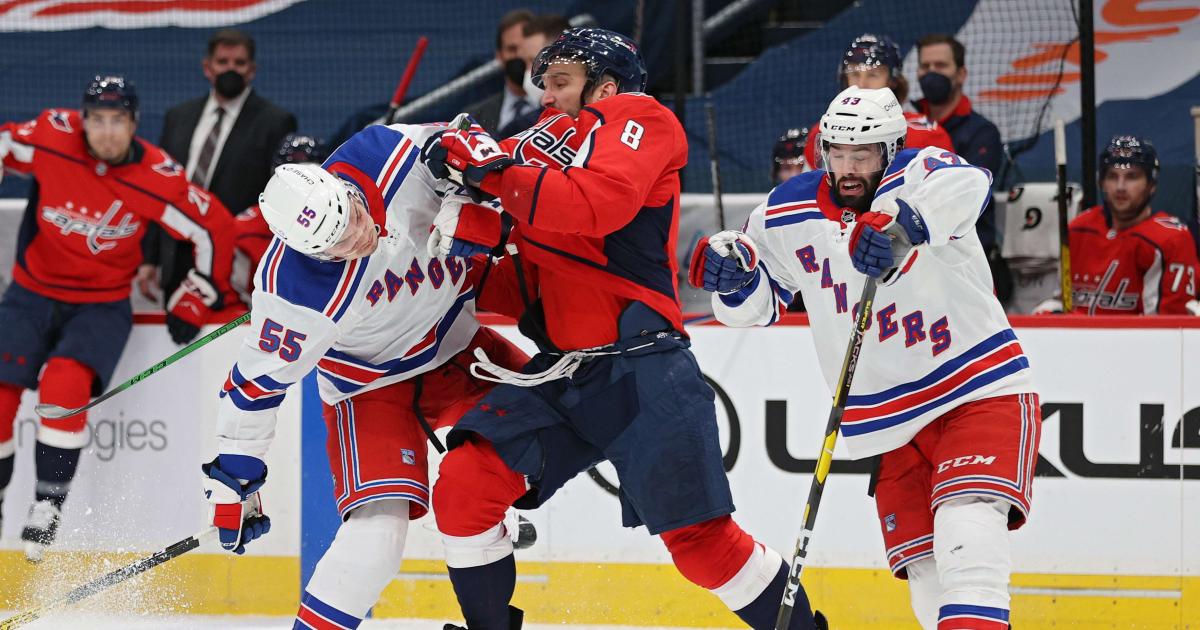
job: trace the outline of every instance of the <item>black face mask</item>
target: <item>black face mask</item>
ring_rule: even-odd
[[[241,74],[234,70],[228,70],[216,76],[214,84],[214,88],[218,94],[225,98],[233,98],[241,94],[244,90],[246,86],[245,78]]]
[[[513,84],[519,86],[523,84],[525,69],[526,69],[524,61],[519,58],[514,58],[509,60],[504,63],[503,70],[505,77]]]
[[[938,105],[946,103],[950,100],[952,89],[952,82],[950,78],[942,74],[931,71],[920,77],[919,84],[922,90],[924,97],[932,104]]]

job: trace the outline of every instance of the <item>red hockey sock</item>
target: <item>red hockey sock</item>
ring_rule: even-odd
[[[62,357],[52,357],[46,363],[39,386],[39,398],[41,403],[57,405],[68,408],[75,408],[86,405],[89,401],[95,373],[90,367],[73,359]],[[42,426],[67,433],[81,433],[86,425],[87,413],[83,412],[70,417],[56,420],[43,418]],[[81,445],[52,444],[53,446],[76,447]]]

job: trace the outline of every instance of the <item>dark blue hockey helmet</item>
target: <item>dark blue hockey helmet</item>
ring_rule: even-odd
[[[87,86],[83,98],[83,107],[84,111],[95,108],[117,108],[129,111],[134,118],[138,118],[139,104],[136,88],[132,82],[119,75],[96,75]]]
[[[1153,145],[1148,139],[1127,135],[1119,135],[1113,137],[1101,153],[1099,157],[1099,179],[1103,180],[1109,168],[1115,167],[1122,168],[1137,166],[1143,169],[1148,180],[1152,183],[1156,182],[1159,170],[1159,162],[1156,150]]]
[[[321,140],[312,136],[296,133],[291,133],[284,137],[277,149],[272,159],[272,169],[284,164],[299,163],[323,163],[328,156],[328,149]]]
[[[864,33],[853,40],[843,55],[838,70],[839,76],[843,77],[848,71],[883,66],[889,69],[891,77],[898,77],[901,72],[902,59],[897,44],[886,36]]]
[[[629,38],[610,30],[595,28],[573,28],[565,31],[552,43],[542,50],[534,60],[531,79],[535,86],[544,89],[542,77],[552,62],[579,62],[586,65],[588,83],[595,86],[603,76],[608,75],[617,83],[619,92],[643,92],[647,82],[647,70],[637,45]]]
[[[773,156],[771,177],[774,181],[779,174],[780,168],[784,165],[792,165],[803,164],[809,132],[808,128],[793,128],[787,130],[782,136],[778,138],[773,148]]]

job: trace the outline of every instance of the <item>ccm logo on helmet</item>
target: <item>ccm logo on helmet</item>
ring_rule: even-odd
[[[829,125],[830,130],[837,131],[853,131],[857,130],[857,126],[834,125]]]

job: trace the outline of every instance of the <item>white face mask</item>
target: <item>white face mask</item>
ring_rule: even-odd
[[[523,88],[525,92],[525,98],[528,103],[535,107],[541,107],[541,100],[544,93],[544,90],[534,85],[531,78],[531,73],[530,69],[526,69],[523,80]]]

